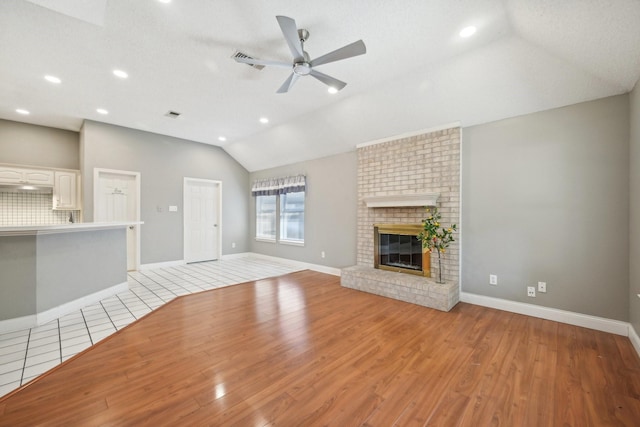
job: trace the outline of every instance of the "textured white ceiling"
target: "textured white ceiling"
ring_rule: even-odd
[[[85,118],[221,146],[249,170],[257,170],[352,150],[360,143],[453,122],[467,126],[631,91],[640,75],[640,0],[370,0],[325,0],[321,2],[177,0],[165,5],[155,0],[111,0],[87,1],[1,0],[0,5],[0,118],[78,131]],[[268,67],[260,71],[230,59],[235,49],[263,59],[289,60],[290,54],[274,16],[289,15],[312,34],[304,47],[313,58],[362,38],[368,48],[365,55],[317,67],[321,71],[348,83],[346,88],[336,95],[328,95],[325,86],[310,77],[300,79],[289,94],[274,93],[290,73],[287,69]],[[476,37],[459,39],[458,30],[471,24],[478,26]],[[123,81],[110,74],[115,67],[126,70],[131,77]],[[52,85],[42,78],[47,73],[62,78],[62,85]],[[179,119],[166,118],[168,109],[183,113]],[[17,115],[15,108],[31,110],[30,116]],[[105,107],[111,114],[102,117],[94,110]],[[270,117],[267,126],[257,122],[260,116]],[[218,135],[226,135],[227,143],[218,142]]]
[[[42,6],[77,19],[97,25],[103,25],[107,1],[108,0],[93,0],[89,1],[83,0],[26,0],[37,5]]]

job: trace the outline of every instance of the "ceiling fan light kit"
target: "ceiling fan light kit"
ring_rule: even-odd
[[[244,54],[240,55],[236,53],[232,57],[236,62],[248,64],[254,67],[263,66],[277,66],[291,69],[291,73],[276,93],[285,93],[290,90],[299,77],[310,75],[336,91],[343,89],[347,83],[313,69],[317,66],[360,55],[366,54],[366,47],[362,39],[312,60],[309,55],[304,49],[304,42],[309,38],[309,32],[305,29],[298,29],[294,19],[284,16],[275,16],[293,57],[292,63],[278,61],[257,59]]]

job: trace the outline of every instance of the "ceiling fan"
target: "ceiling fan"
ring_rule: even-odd
[[[362,40],[357,41],[312,60],[304,49],[304,42],[309,38],[309,32],[304,29],[298,29],[294,19],[284,16],[275,16],[278,22],[293,57],[292,63],[270,60],[265,60],[248,57],[242,54],[237,54],[233,56],[236,61],[254,66],[274,66],[291,68],[291,74],[277,91],[277,93],[285,93],[289,91],[300,76],[310,75],[325,84],[338,91],[345,87],[346,83],[318,71],[313,67],[356,56],[366,53],[366,46]]]

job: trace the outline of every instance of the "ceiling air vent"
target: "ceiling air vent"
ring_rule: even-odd
[[[236,50],[232,57],[233,58],[251,59],[256,59],[246,54]],[[264,65],[246,64],[249,65],[249,66],[259,70],[261,70],[265,67]]]
[[[172,118],[178,118],[181,114],[181,113],[174,111],[169,110],[165,115],[166,116]]]

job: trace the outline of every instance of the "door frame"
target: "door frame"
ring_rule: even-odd
[[[218,180],[203,179],[188,177],[184,177],[183,184],[183,258],[186,263],[187,261],[186,253],[187,251],[187,235],[186,231],[187,225],[187,217],[186,213],[187,199],[187,188],[190,183],[204,183],[213,184],[218,186],[217,209],[218,226],[217,259],[221,259],[222,253],[222,181]]]
[[[141,222],[141,208],[140,179],[141,175],[140,172],[128,171],[103,168],[94,168],[93,181],[93,217],[94,223],[98,205],[98,198],[96,197],[99,193],[100,174],[104,173],[134,177],[134,183],[136,191],[135,222]],[[140,256],[141,250],[140,245],[141,235],[139,226],[135,226],[135,232],[136,249],[135,254],[135,269],[136,271],[140,269]]]

